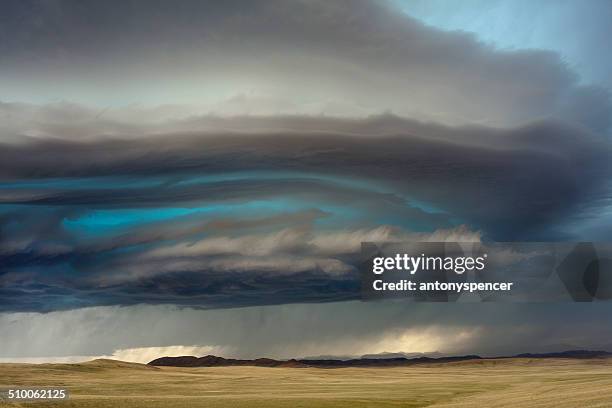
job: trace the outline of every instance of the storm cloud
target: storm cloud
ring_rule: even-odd
[[[178,129],[157,134],[76,139],[24,138],[18,143],[5,143],[0,151],[2,213],[0,218],[3,310],[47,310],[113,304],[165,303],[207,307],[220,307],[354,299],[359,296],[358,255],[360,241],[395,241],[454,237],[460,240],[554,240],[574,238],[565,228],[569,217],[587,217],[600,206],[608,190],[610,147],[607,140],[582,128],[557,122],[542,122],[511,129],[431,125],[387,115],[365,119],[336,119],[311,117],[193,118],[173,124]]]
[[[499,49],[472,33],[440,30],[409,16],[393,2],[367,0],[345,1],[121,1],[27,0],[2,2],[0,16],[0,292],[1,357],[98,356],[141,359],[155,351],[213,350],[238,357],[290,357],[339,352],[423,351],[495,353],[535,351],[529,344],[556,350],[555,342],[595,348],[608,336],[606,306],[598,304],[590,315],[582,305],[476,305],[410,305],[400,302],[360,303],[359,248],[363,241],[606,241],[611,233],[611,101],[607,82],[589,83],[559,53],[546,49]],[[64,332],[79,327],[69,339]]]
[[[387,2],[366,0],[350,1],[182,1],[180,6],[161,1],[108,2],[59,0],[53,1],[27,0],[4,3],[0,28],[2,60],[0,83],[8,100],[43,103],[65,99],[108,108],[129,105],[187,105],[186,112],[212,112],[229,115],[250,114],[316,114],[361,116],[389,111],[404,116],[452,125],[477,123],[494,126],[517,126],[536,119],[554,117],[576,122],[598,132],[607,132],[611,109],[608,91],[594,84],[582,84],[578,75],[555,52],[531,49],[500,50],[479,41],[474,35],[459,31],[447,32],[424,25]]]

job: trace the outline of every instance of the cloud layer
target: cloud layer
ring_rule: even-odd
[[[552,121],[506,130],[478,127],[451,128],[384,116],[365,119],[335,119],[311,117],[220,118],[200,117],[166,125],[176,127],[160,134],[85,138],[81,140],[38,137],[5,144],[0,151],[0,169],[4,179],[0,186],[1,275],[4,310],[42,310],[111,304],[162,303],[218,307],[291,302],[344,300],[358,297],[357,257],[360,241],[455,239],[478,240],[481,235],[498,240],[553,240],[571,237],[563,228],[569,217],[588,217],[607,192],[609,142],[581,128]],[[88,134],[100,134],[92,124]]]
[[[445,32],[425,25],[386,2],[372,0],[224,2],[183,1],[180,8],[160,1],[105,2],[60,0],[52,1],[10,1],[3,9],[1,83],[10,100],[49,102],[59,98],[91,103],[104,108],[137,103],[147,105],[192,104],[201,110],[225,114],[319,114],[357,116],[390,111],[400,115],[452,125],[476,123],[497,126],[517,126],[538,118],[563,118],[602,132],[608,129],[611,109],[608,90],[580,84],[579,78],[556,53],[544,50],[499,50],[462,31]]]

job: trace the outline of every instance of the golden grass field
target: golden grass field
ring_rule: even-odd
[[[234,367],[194,368],[151,367],[144,365],[107,360],[100,360],[79,364],[0,364],[0,389],[12,386],[50,386],[67,388],[71,392],[69,401],[14,403],[0,402],[0,406],[13,407],[201,407],[214,408],[247,407],[271,408],[282,407],[479,407],[525,407],[578,408],[612,407],[612,359],[574,360],[550,359],[493,359],[489,360],[426,365],[397,368],[341,368],[337,369]]]

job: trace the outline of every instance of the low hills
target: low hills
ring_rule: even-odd
[[[226,358],[210,355],[202,357],[189,356],[171,357],[162,357],[149,362],[148,365],[155,366],[193,367],[206,367],[229,366],[248,366],[271,367],[307,367],[308,365],[301,363],[297,360],[277,360],[266,358],[261,358],[250,360],[246,360]]]
[[[216,367],[239,366],[274,367],[282,367],[303,368],[307,367],[324,368],[365,367],[396,367],[420,364],[424,364],[458,362],[472,360],[487,360],[479,355],[471,355],[448,357],[433,357],[423,356],[411,358],[403,357],[382,358],[370,356],[366,358],[342,359],[301,359],[277,360],[268,358],[246,359],[239,359],[225,358],[212,355],[201,357],[190,356],[168,357],[162,357],[149,362],[148,365],[153,366],[186,367]],[[611,357],[612,353],[605,351],[577,350],[571,350],[563,352],[543,353],[536,354],[530,353],[520,354],[512,356],[496,357],[496,359],[513,358],[535,358],[539,359],[554,358],[580,359],[601,358]]]

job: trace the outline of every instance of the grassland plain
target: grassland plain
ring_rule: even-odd
[[[0,388],[42,386],[67,388],[71,393],[68,401],[41,402],[0,402],[1,407],[127,407],[196,407],[219,408],[239,407],[268,408],[293,407],[307,408],[312,407],[434,407],[439,408],[496,407],[581,408],[612,407],[612,359],[573,360],[569,359],[526,359],[492,359],[390,368],[341,368],[335,369],[299,368],[226,367],[192,368],[158,367],[107,360],[99,360],[78,364],[0,364]]]

